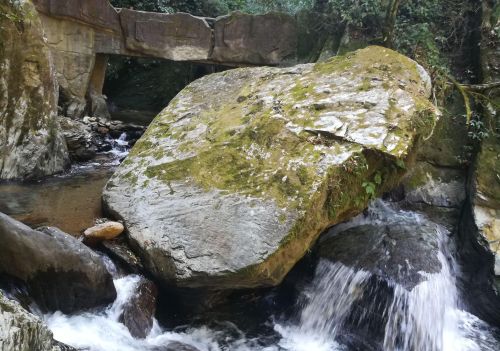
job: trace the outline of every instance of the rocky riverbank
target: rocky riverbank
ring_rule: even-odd
[[[0,351],[95,351],[311,351],[363,350],[384,351],[495,351],[500,349],[499,234],[500,187],[497,90],[488,90],[486,102],[471,115],[467,103],[484,85],[453,84],[461,93],[439,98],[449,86],[434,65],[423,66],[394,50],[362,42],[365,34],[344,28],[337,55],[323,51],[319,62],[277,67],[244,67],[207,75],[187,85],[148,126],[109,119],[105,97],[95,88],[101,86],[107,61],[102,48],[163,53],[150,38],[173,23],[194,23],[204,32],[203,46],[216,48],[212,54],[226,62],[279,63],[295,51],[295,18],[278,14],[255,16],[238,13],[213,20],[184,14],[170,15],[116,9],[106,2],[34,1],[22,0],[0,2],[0,179],[10,181],[0,184]],[[498,8],[484,0],[478,62],[478,74],[486,85],[498,80]],[[269,26],[277,29],[270,45],[259,45]],[[192,57],[193,44],[169,58]],[[66,50],[72,45],[89,44],[87,53]],[[71,86],[79,91],[77,100],[67,100]],[[64,40],[55,40],[60,33],[56,23],[64,24]],[[115,28],[100,22],[99,9]],[[127,47],[112,35],[123,32]],[[59,97],[58,81],[63,83],[64,96]],[[193,42],[193,35],[174,42]],[[44,32],[40,16],[49,24]],[[83,60],[57,62],[70,57]],[[79,38],[73,44],[68,33]]]

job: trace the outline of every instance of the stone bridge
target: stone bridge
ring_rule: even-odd
[[[66,100],[67,109],[66,113],[71,116],[82,115],[89,100],[92,110],[97,110],[103,86],[108,55],[119,55],[158,58],[179,61],[187,61],[235,66],[256,65],[275,65],[295,56],[297,44],[297,31],[294,17],[276,13],[261,15],[252,15],[236,13],[216,18],[197,17],[186,13],[166,14],[114,8],[107,0],[33,0],[42,20],[47,39],[53,55],[62,97]]]

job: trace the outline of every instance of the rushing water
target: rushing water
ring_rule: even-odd
[[[114,279],[118,295],[116,301],[106,309],[101,311],[70,316],[57,312],[44,317],[57,339],[73,346],[95,351],[160,350],[156,348],[176,340],[195,347],[201,351],[220,351],[224,350],[247,351],[320,351],[361,350],[369,349],[358,345],[354,348],[343,341],[346,333],[355,333],[368,326],[373,327],[373,317],[377,316],[376,322],[382,334],[378,343],[365,340],[370,349],[393,351],[499,351],[500,345],[495,338],[495,330],[474,316],[462,310],[455,280],[459,270],[448,248],[450,244],[446,230],[437,224],[436,231],[440,244],[439,260],[443,269],[436,274],[421,273],[427,278],[410,291],[395,283],[388,283],[391,294],[373,284],[374,276],[365,270],[348,267],[338,262],[320,259],[312,282],[303,292],[297,319],[274,321],[274,328],[278,336],[278,341],[272,344],[260,342],[256,339],[247,339],[243,331],[232,325],[225,329],[195,328],[186,327],[181,331],[169,331],[161,328],[157,320],[149,336],[145,340],[134,339],[119,319],[124,305],[136,292],[139,276],[131,275]],[[421,215],[392,208],[383,202],[371,207],[371,215],[358,221],[375,221],[382,223],[393,221],[418,220]],[[382,299],[372,298],[378,294],[387,297]],[[114,266],[108,262],[112,272]]]

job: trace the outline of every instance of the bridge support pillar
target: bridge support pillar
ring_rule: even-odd
[[[106,70],[108,62],[108,55],[102,54],[96,54],[94,66],[91,76],[90,80],[89,89],[90,92],[98,94],[102,94],[103,87],[105,79]]]
[[[108,55],[102,54],[96,54],[94,66],[92,71],[88,88],[88,92],[87,96],[89,103],[90,111],[89,111],[92,116],[96,116],[101,117],[110,118],[106,100],[103,94],[102,94],[108,60]]]

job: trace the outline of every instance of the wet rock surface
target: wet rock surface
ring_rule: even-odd
[[[102,245],[109,254],[112,257],[117,260],[121,263],[131,272],[136,274],[142,272],[144,268],[140,259],[131,249],[124,238],[115,238],[117,239],[103,241]]]
[[[112,150],[123,151],[131,147],[144,132],[145,127],[141,125],[103,118],[86,116],[81,120],[77,120],[67,117],[59,116],[62,131],[67,144],[71,159],[78,162],[87,161],[94,159],[98,153],[107,152]]]
[[[437,228],[433,222],[415,220],[414,223],[364,224],[341,231],[330,238],[321,241],[320,248],[320,256],[329,258],[334,261],[339,261],[348,266],[367,271],[391,283],[396,283],[410,290],[418,284],[426,280],[425,274],[440,272],[442,267],[438,258],[439,248]]]
[[[61,116],[59,119],[61,127],[68,149],[71,159],[75,161],[88,161],[96,156],[97,149],[91,129],[89,126],[79,121],[66,117]]]
[[[26,283],[30,294],[42,310],[47,311],[60,310],[67,313],[93,307],[111,302],[116,296],[112,278],[99,256],[73,237],[60,231],[56,228],[47,228],[43,231],[36,231],[0,213],[0,236],[2,243],[0,247],[0,272],[16,278]]]
[[[234,288],[276,285],[303,254],[324,228],[358,213],[368,202],[370,195],[388,190],[402,173],[401,165],[409,154],[418,132],[429,128],[435,110],[428,100],[430,86],[427,74],[414,62],[392,51],[378,47],[371,47],[324,63],[281,69],[267,67],[232,70],[202,78],[186,87],[154,121],[106,186],[103,199],[111,215],[123,219],[130,235],[132,247],[140,254],[147,269],[160,281],[186,287]],[[377,60],[384,56],[384,64]]]
[[[469,308],[477,315],[488,322],[500,325],[500,244],[500,146],[498,109],[493,108],[500,102],[500,92],[497,88],[488,92],[489,107],[484,109],[482,119],[478,121],[490,126],[483,130],[485,133],[480,143],[478,153],[472,165],[469,177],[467,190],[468,198],[461,218],[459,255],[464,263],[464,273],[460,283],[467,287],[465,293],[469,299]],[[500,80],[500,35],[498,30],[500,26],[500,16],[497,3],[489,1],[482,1],[481,41],[480,47],[482,83],[491,83]],[[482,131],[478,131],[471,130],[473,134]]]
[[[481,149],[475,162],[471,185],[469,189],[473,211],[471,215],[474,219],[475,224],[479,233],[488,243],[489,248],[495,256],[495,275],[500,276],[500,136],[493,135],[482,142]]]
[[[120,317],[120,321],[127,327],[131,334],[133,336],[137,338],[145,338],[151,330],[153,326],[153,320],[156,310],[156,305],[158,290],[155,284],[151,281],[141,276],[135,295],[124,305],[122,314]]]

